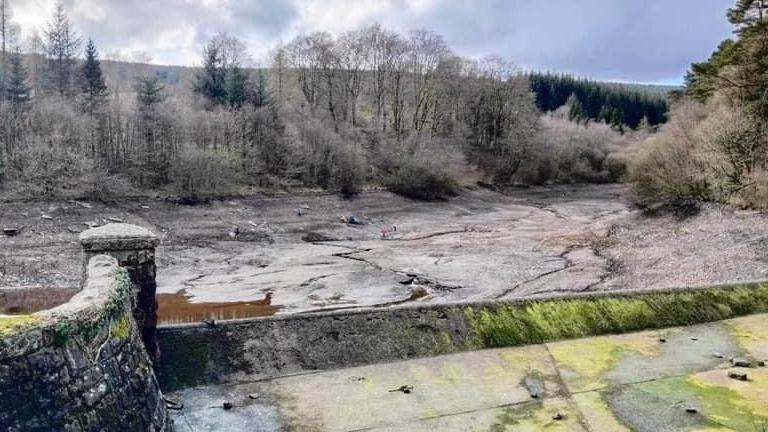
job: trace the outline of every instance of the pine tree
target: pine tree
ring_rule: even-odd
[[[92,114],[99,110],[105,104],[108,91],[103,75],[97,51],[95,45],[91,39],[89,39],[86,46],[85,55],[85,60],[80,69],[80,89],[83,100],[83,107],[85,112]]]
[[[742,34],[749,33],[763,25],[768,21],[768,0],[738,0],[736,5],[728,11],[728,20],[737,27],[737,32]]]
[[[146,76],[138,79],[133,87],[136,94],[138,110],[142,117],[146,119],[154,117],[156,112],[157,106],[165,100],[164,87],[160,82],[158,78],[154,76]]]
[[[31,99],[30,93],[30,89],[27,84],[27,72],[23,65],[21,51],[17,51],[9,56],[8,74],[5,92],[7,100],[15,112],[22,112],[26,110]]]
[[[47,59],[47,67],[46,80],[49,88],[63,96],[71,95],[76,63],[76,55],[82,42],[72,27],[64,9],[63,4],[59,3],[54,10],[54,14],[45,31],[46,39],[44,49]]]
[[[222,63],[222,59],[217,46],[213,43],[209,43],[204,50],[203,54],[204,60],[204,65],[202,71],[198,73],[196,82],[194,88],[195,92],[202,95],[207,100],[209,108],[225,103],[227,98],[226,83],[226,73]]]
[[[226,100],[228,105],[233,108],[240,108],[249,100],[250,82],[248,74],[238,66],[234,66],[226,72],[225,85]]]
[[[567,104],[569,111],[569,121],[575,121],[579,123],[586,118],[583,104],[574,92],[568,99]]]

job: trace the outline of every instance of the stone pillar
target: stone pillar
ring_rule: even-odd
[[[141,332],[143,341],[150,357],[154,362],[157,358],[158,352],[156,337],[157,314],[155,249],[159,242],[158,237],[148,230],[142,227],[126,224],[110,224],[85,231],[79,236],[85,256],[86,264],[93,255],[105,254],[112,256],[117,260],[119,265],[127,270],[134,285],[135,295],[134,317]]]

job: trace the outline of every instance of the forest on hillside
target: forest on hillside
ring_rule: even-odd
[[[632,129],[654,127],[665,122],[668,107],[666,95],[638,89],[619,84],[601,83],[585,79],[578,79],[570,75],[542,74],[535,73],[527,75],[535,95],[537,107],[543,112],[554,111],[566,105],[569,110],[569,119],[576,122],[597,121],[612,125],[617,128],[628,127]]]
[[[88,197],[103,200],[147,190],[167,191],[191,202],[210,196],[279,189],[320,188],[352,195],[367,187],[382,187],[410,197],[432,199],[450,196],[465,182],[485,182],[500,186],[565,182],[612,182],[625,178],[629,161],[639,142],[665,121],[666,99],[623,86],[609,86],[563,76],[522,73],[512,62],[498,58],[472,59],[458,57],[438,34],[422,29],[402,35],[375,24],[335,36],[323,32],[301,35],[273,51],[268,67],[254,68],[246,44],[231,34],[219,33],[202,48],[198,68],[160,68],[146,64],[130,64],[101,60],[96,42],[78,34],[60,3],[41,33],[26,28],[24,39],[13,21],[12,0],[0,0],[0,192],[11,197]]]
[[[645,204],[663,201],[678,202],[701,201],[714,201],[749,208],[768,208],[768,92],[768,3],[764,0],[737,0],[727,14],[727,18],[734,27],[734,36],[722,42],[708,60],[693,64],[686,77],[685,95],[673,105],[669,121],[661,130],[644,144],[633,165],[631,175],[639,203]]]

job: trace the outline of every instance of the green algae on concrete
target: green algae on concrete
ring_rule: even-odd
[[[760,381],[746,382],[737,382],[727,377],[727,370],[713,370],[691,376],[652,381],[631,386],[664,404],[677,407],[676,413],[681,416],[686,406],[693,406],[699,411],[699,415],[713,426],[719,426],[742,432],[762,432],[768,428],[768,405],[765,405],[765,394],[760,397],[755,397],[755,393],[765,392],[765,373]],[[619,417],[647,406],[647,403],[620,410]],[[750,369],[750,376],[755,372]]]
[[[560,371],[562,377],[571,392],[576,392],[593,390],[607,386],[609,382],[607,376],[616,366],[622,358],[630,352],[634,352],[649,356],[657,355],[660,349],[658,338],[653,332],[634,334],[597,337],[548,344],[548,348]]]
[[[693,391],[704,407],[704,414],[714,421],[737,430],[763,432],[768,430],[768,370],[761,368],[748,370],[749,381],[745,382],[731,379],[727,376],[727,372],[718,370],[699,373],[688,378],[686,383],[691,386]]]
[[[501,347],[540,343],[572,338],[606,334],[616,334],[639,330],[688,325],[722,320],[751,314],[768,312],[768,284],[751,284],[684,291],[643,294],[630,294],[611,298],[593,297],[534,301],[477,309],[468,308],[465,312],[474,332],[477,347]]]
[[[730,330],[731,334],[737,339],[739,343],[755,360],[768,361],[768,315],[754,315],[752,316],[744,317],[726,321],[725,324]]]
[[[0,337],[5,337],[14,335],[27,328],[33,327],[41,323],[41,321],[39,317],[35,315],[15,315],[11,316],[5,315],[0,315]]]
[[[487,350],[328,372],[277,379],[273,381],[273,389],[281,402],[281,414],[286,421],[296,425],[296,430],[312,430],[313,425],[322,425],[322,430],[336,432],[381,427],[391,424],[394,417],[401,424],[456,414],[519,404],[534,400],[523,384],[525,378],[534,374],[541,377],[544,392],[539,395],[541,400],[565,394],[557,379],[557,374],[544,346],[499,350]],[[404,385],[413,386],[412,392],[405,394],[395,390]],[[240,387],[262,394],[267,390],[254,387]],[[494,419],[486,423],[489,429]]]
[[[722,357],[734,357],[743,355],[743,351],[722,323],[713,323],[681,328],[669,329],[662,332],[652,331],[622,335],[605,336],[564,341],[547,344],[566,386],[573,392],[591,391],[615,385],[628,384],[650,380],[691,374],[724,366],[728,361]],[[720,352],[720,356],[712,355]]]
[[[589,426],[590,432],[631,432],[631,430],[619,421],[611,411],[608,405],[599,393],[593,392],[578,393],[573,395],[572,398],[575,404],[584,417],[586,422]]]
[[[564,399],[560,398],[550,398],[541,401],[505,408],[490,428],[489,432],[525,432],[550,431],[555,432],[586,431],[583,425],[584,420],[580,412]]]
[[[705,413],[707,408],[699,401],[684,377],[672,378],[616,387],[602,391],[601,396],[615,417],[632,431],[647,432],[731,431],[731,429],[711,420]],[[688,411],[695,408],[695,412]]]

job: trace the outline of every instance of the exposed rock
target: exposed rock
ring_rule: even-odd
[[[6,236],[15,236],[19,234],[21,230],[20,228],[13,228],[9,227],[7,228],[3,228],[3,234]]]
[[[748,376],[746,372],[736,371],[729,371],[728,374],[729,378],[730,378],[741,381],[748,381]]]
[[[742,357],[736,357],[732,359],[731,360],[731,364],[736,367],[738,367],[747,368],[752,367],[752,363],[749,359]]]

